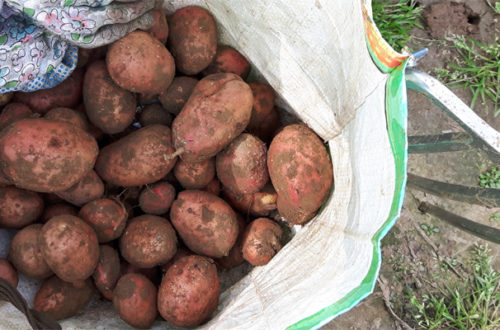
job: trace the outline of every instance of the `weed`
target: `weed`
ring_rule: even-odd
[[[490,216],[489,221],[494,222],[500,222],[500,212],[496,212],[494,213]]]
[[[500,189],[500,168],[494,167],[493,166],[490,170],[483,173],[479,175],[478,182],[479,182],[479,186],[483,188],[493,188]]]
[[[427,224],[422,223],[421,222],[420,227],[429,237],[433,235],[435,233],[439,233],[439,228],[431,224],[427,225]]]

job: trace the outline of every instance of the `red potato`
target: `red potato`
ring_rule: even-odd
[[[208,185],[207,185],[203,188],[201,190],[211,193],[217,196],[219,196],[221,190],[221,186],[220,181],[216,178],[218,177],[214,177],[209,183]]]
[[[217,47],[217,28],[216,23],[212,15],[206,10],[200,7],[194,6],[189,6],[177,10],[169,19],[169,29],[168,44],[174,58],[177,70],[187,75],[194,75],[200,72],[208,66],[212,61],[216,53]]]
[[[267,149],[264,143],[258,138],[250,134],[244,133],[239,136],[235,139],[223,150],[216,155],[216,165],[217,175],[223,186],[236,194],[247,194],[256,192],[263,188],[269,179],[267,168]]]
[[[239,75],[244,81],[247,78],[251,68],[250,64],[245,57],[236,50],[229,46],[219,45],[217,49],[215,57],[211,63],[202,73],[205,76],[210,74],[219,73],[233,73]]]
[[[58,277],[67,282],[76,282],[84,280],[92,275],[99,259],[99,246],[96,234],[92,228],[82,220],[77,217],[69,215],[62,215],[50,219],[42,228],[39,238],[39,245],[43,255],[44,259],[50,268]]]
[[[77,206],[81,206],[91,201],[99,198],[103,196],[104,190],[104,184],[95,171],[91,170],[79,181],[72,186],[68,189],[56,193],[58,196],[68,202]]]
[[[146,126],[150,125],[159,124],[164,125],[170,127],[172,122],[172,115],[164,109],[161,105],[157,103],[152,103],[154,104],[147,105],[142,111],[139,117],[139,121],[142,126]]]
[[[136,97],[133,93],[118,86],[111,78],[104,61],[100,60],[89,65],[85,75],[83,87],[83,97],[87,116],[92,123],[106,134],[115,134],[124,131],[133,121],[135,116],[137,103]]]
[[[42,222],[46,223],[49,220],[53,217],[66,214],[69,215],[77,216],[78,214],[78,209],[72,205],[67,203],[57,203],[59,204],[54,204],[46,206],[42,215]]]
[[[192,162],[198,162],[213,157],[235,138],[242,133],[250,120],[253,98],[250,87],[238,76],[231,73],[222,73],[206,76],[196,85],[189,99],[180,113],[174,120],[172,126],[172,136],[175,149],[183,152],[180,157],[185,161]]]
[[[130,325],[137,328],[144,329],[150,328],[153,324],[157,315],[157,288],[146,277],[140,274],[128,274],[123,276],[119,279],[113,292],[113,304],[120,316],[120,318]]]
[[[171,131],[168,127],[161,125],[151,125],[134,132],[115,142],[103,148],[100,152],[95,165],[95,169],[98,175],[104,180],[115,185],[127,187],[143,185],[153,183],[163,178],[175,165],[176,159],[167,157],[175,151],[172,146]]]
[[[209,184],[211,180],[215,177],[215,158],[211,158],[200,162],[192,163],[179,160],[173,170],[175,176],[179,183],[186,189],[199,189],[203,188]]]
[[[276,209],[277,195],[272,186],[273,185],[267,184],[262,190],[254,193],[240,195],[232,193],[231,191],[225,190],[223,195],[226,201],[233,207],[245,215],[260,216],[266,216]]]
[[[84,205],[81,209],[78,216],[93,228],[97,236],[99,243],[106,243],[118,238],[122,233],[125,228],[128,216],[127,211],[122,203],[118,201],[106,198],[94,200]]]
[[[99,150],[95,139],[86,132],[77,127],[66,123],[38,118],[36,119],[23,119],[12,124],[0,132],[0,169],[6,177],[18,187],[40,192],[54,192],[66,190],[82,179],[93,167]]]
[[[119,256],[117,251],[111,247],[107,245],[100,245],[99,261],[92,276],[96,287],[103,297],[111,301],[113,296],[113,291],[120,276],[120,261]]]
[[[141,274],[147,278],[154,284],[156,285],[156,286],[160,284],[161,280],[161,275],[158,267],[144,268],[140,268],[128,263],[127,262],[122,260],[120,263],[120,272],[121,276],[134,273]]]
[[[205,322],[215,310],[218,304],[220,290],[220,286],[216,267],[211,259],[204,257],[194,255],[182,257],[170,266],[165,275],[158,291],[158,310],[162,317],[174,325],[181,327],[194,327]]]
[[[332,164],[324,144],[314,132],[306,126],[301,124],[294,124],[285,127],[274,138],[268,150],[268,164],[269,174],[273,185],[278,195],[277,206],[279,213],[291,224],[303,224],[312,218],[328,196],[333,180]]]
[[[142,268],[148,268],[163,264],[172,258],[175,254],[177,250],[177,238],[175,232],[170,223],[166,219],[152,215],[142,215],[131,220],[120,239],[120,251],[124,259],[133,265]]]
[[[0,259],[0,279],[3,279],[10,283],[13,287],[17,287],[19,278],[18,275],[17,271],[15,269],[7,259],[1,258]]]
[[[43,89],[33,92],[28,93],[22,92],[16,92],[14,95],[13,101],[25,104],[34,112],[44,114],[53,108],[60,107],[75,108],[79,103],[82,95],[83,71],[82,69],[76,69],[66,80],[54,87],[49,89]]]
[[[198,80],[194,78],[185,76],[180,76],[174,78],[171,84],[159,95],[159,99],[165,109],[172,114],[176,116],[178,115],[189,98],[193,90],[198,82]]]
[[[272,220],[267,218],[258,218],[248,225],[243,236],[242,249],[243,258],[253,265],[258,266],[266,265],[281,248],[281,238],[283,234],[280,226]]]
[[[253,128],[247,127],[247,131],[252,134],[258,137],[265,142],[269,143],[272,139],[275,136],[282,126],[281,122],[280,113],[275,107],[268,115],[262,118],[261,124],[251,127]]]
[[[167,182],[162,181],[153,184],[144,188],[139,196],[139,204],[141,209],[146,213],[156,215],[160,215],[165,213],[169,210],[172,203],[175,198],[176,194],[175,188]]]
[[[0,187],[0,228],[8,228],[19,229],[33,223],[42,214],[44,207],[44,203],[42,197],[38,194],[34,192],[21,189],[11,186]]]
[[[150,29],[145,32],[147,32],[157,39],[163,44],[165,44],[167,40],[169,31],[165,12],[161,9],[156,9],[152,11],[153,15],[153,20],[154,18],[153,24]]]
[[[106,59],[107,68],[112,79],[120,87],[136,93],[147,93],[158,94],[168,87],[172,81],[175,73],[175,65],[173,57],[161,42],[146,32],[140,31],[134,31],[112,44],[109,48]]]
[[[34,310],[46,314],[56,320],[62,320],[74,316],[81,310],[86,307],[90,300],[94,291],[94,289],[91,280],[84,281],[81,286],[75,286],[71,283],[66,282],[55,276],[53,276],[44,281],[35,296],[33,306]]]
[[[226,202],[218,197],[207,192],[196,190],[186,190],[179,193],[177,199],[173,202],[170,212],[170,217],[173,225],[187,247],[195,253],[216,258],[227,256],[230,250],[236,241],[238,234],[238,226],[236,214]]]
[[[65,122],[78,127],[85,131],[89,130],[88,129],[88,123],[85,116],[80,112],[68,108],[61,107],[55,108],[48,111],[44,116],[45,120],[46,119],[57,121]]]
[[[228,255],[224,257],[215,259],[216,264],[225,269],[230,269],[239,266],[245,262],[242,251],[243,241],[246,225],[246,223],[241,215],[237,214],[238,229],[239,228],[237,241],[231,249]]]
[[[29,118],[34,116],[33,112],[31,111],[29,107],[21,103],[10,103],[5,106],[2,111],[0,115],[0,131],[14,122],[25,118]]]
[[[54,274],[45,261],[42,254],[39,243],[39,237],[41,232],[42,224],[32,224],[17,232],[10,243],[8,258],[19,272],[31,278],[42,279],[46,278]]]
[[[191,255],[194,255],[194,253],[186,248],[185,248],[181,246],[177,250],[176,254],[166,263],[160,266],[161,271],[163,276],[163,274],[165,274],[170,267],[172,265],[178,260],[183,257]]]
[[[274,106],[275,102],[275,93],[271,86],[264,83],[254,82],[248,84],[251,87],[254,98],[251,118],[247,130],[250,133],[257,136],[267,143],[274,133],[279,127],[281,125],[279,113]]]

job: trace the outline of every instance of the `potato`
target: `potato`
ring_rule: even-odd
[[[158,291],[158,310],[161,316],[173,324],[180,327],[194,327],[205,322],[215,310],[218,304],[220,288],[217,270],[212,260],[208,258],[200,256],[193,255],[182,257],[170,266],[165,275]]]
[[[85,131],[89,130],[88,129],[88,123],[86,117],[81,113],[77,111],[67,108],[62,107],[58,107],[50,110],[44,115],[45,120],[46,119],[57,121],[65,122],[78,127]]]
[[[148,268],[163,264],[169,260],[175,255],[177,248],[177,238],[174,230],[171,225],[166,219],[152,215],[142,215],[131,220],[125,230],[120,240],[120,252],[124,259],[133,265],[142,268]]]
[[[17,232],[10,244],[8,257],[17,270],[26,276],[38,279],[44,279],[54,274],[45,261],[42,254],[38,240],[41,232],[42,224],[32,224]]]
[[[194,255],[194,253],[186,248],[181,246],[179,247],[178,247],[177,251],[173,258],[171,259],[166,263],[162,265],[160,265],[160,270],[161,268],[162,275],[165,274],[170,267],[172,265],[178,260],[183,257],[191,255]]]
[[[81,209],[78,216],[93,228],[97,236],[99,243],[107,243],[121,236],[122,233],[125,228],[128,215],[124,205],[118,201],[106,198],[94,200],[84,205]]]
[[[69,215],[62,215],[51,218],[47,223],[43,225],[39,238],[39,245],[43,255],[44,259],[52,271],[61,279],[68,282],[75,282],[84,280],[93,274],[99,258],[99,246],[96,234],[92,228],[82,220],[77,217]]]
[[[203,188],[201,190],[211,193],[217,196],[219,196],[221,188],[220,182],[217,177],[214,177],[209,183],[208,185],[207,185]]]
[[[175,65],[173,57],[161,42],[146,32],[140,31],[134,31],[112,44],[109,48],[106,58],[107,68],[112,79],[120,87],[136,93],[146,93],[158,94],[168,87],[172,81],[175,73]]]
[[[64,281],[55,276],[52,276],[43,282],[35,296],[33,306],[34,310],[44,313],[56,320],[62,320],[74,316],[81,310],[86,307],[90,300],[94,291],[94,289],[91,280],[84,281],[82,286],[77,287],[72,284]]]
[[[273,108],[273,110],[266,116],[262,120],[260,125],[251,127],[253,128],[247,127],[247,131],[252,134],[258,137],[265,142],[269,143],[272,139],[275,136],[282,126],[281,122],[280,113],[277,108]]]
[[[277,206],[279,213],[291,224],[303,224],[312,218],[328,196],[333,180],[332,164],[324,144],[314,132],[306,126],[301,124],[293,124],[286,127],[275,136],[268,150],[268,164],[269,174],[273,185],[278,195]]]
[[[13,98],[13,102],[17,102],[25,104],[34,112],[44,114],[53,108],[60,107],[75,108],[79,103],[82,95],[83,69],[76,69],[68,78],[56,86],[49,89],[43,89],[33,92],[28,93],[22,92],[16,92]]]
[[[133,121],[135,116],[137,103],[136,97],[133,93],[118,86],[111,78],[104,61],[100,60],[89,65],[85,75],[83,87],[83,96],[86,112],[89,119],[93,124],[105,133],[110,134],[115,134],[124,131]]]
[[[238,266],[244,263],[246,261],[243,257],[242,251],[243,241],[246,225],[246,223],[241,215],[237,214],[238,229],[238,237],[236,242],[232,248],[227,256],[220,258],[214,259],[217,264],[221,267],[225,269],[230,269]]]
[[[215,175],[215,158],[211,158],[206,160],[194,163],[179,160],[174,168],[174,174],[179,183],[186,189],[199,189],[204,187],[208,185]]]
[[[145,126],[157,124],[165,125],[170,127],[172,122],[172,115],[168,112],[158,103],[152,103],[154,104],[147,105],[142,111],[139,117],[139,121],[142,126]]]
[[[219,45],[217,48],[216,54],[211,64],[201,73],[205,76],[210,74],[219,73],[233,73],[239,75],[244,81],[247,78],[251,68],[250,64],[243,55],[231,47],[223,45]]]
[[[119,256],[117,251],[111,247],[107,245],[100,245],[99,261],[92,276],[96,287],[103,297],[111,301],[113,296],[113,291],[120,276],[120,261]]]
[[[91,201],[99,198],[103,196],[104,190],[104,184],[97,174],[94,170],[90,170],[83,178],[68,189],[55,193],[60,197],[66,201],[78,206],[81,206]]]
[[[115,142],[103,148],[100,152],[95,165],[95,170],[100,177],[107,182],[115,185],[127,187],[143,185],[153,183],[161,179],[174,167],[176,159],[166,156],[175,152],[172,146],[171,131],[167,126],[159,125],[151,125],[134,132]]]
[[[146,213],[156,215],[160,215],[165,213],[169,210],[172,203],[175,198],[176,194],[175,188],[169,183],[164,181],[160,181],[144,188],[139,196],[139,204],[141,209]]]
[[[14,93],[12,92],[8,93],[0,94],[0,108],[5,105],[9,103],[14,95]]]
[[[242,250],[243,258],[253,265],[258,266],[266,265],[282,247],[281,245],[282,229],[277,223],[267,218],[258,218],[248,225],[244,234],[242,245]]]
[[[10,283],[13,287],[17,287],[19,278],[18,277],[18,273],[8,260],[3,258],[0,258],[0,279],[3,279]]]
[[[38,194],[34,192],[21,189],[11,186],[0,187],[0,228],[8,228],[19,229],[32,223],[42,214],[44,206],[43,198]]]
[[[113,304],[120,316],[120,318],[130,325],[137,328],[144,329],[150,328],[153,324],[157,315],[157,288],[146,277],[140,274],[128,274],[123,276],[119,279],[113,292]]]
[[[0,131],[14,122],[24,118],[28,118],[33,117],[33,113],[30,108],[25,105],[21,103],[10,103],[5,106],[2,111],[0,115]]]
[[[200,7],[194,6],[189,6],[177,10],[169,19],[169,28],[168,45],[175,59],[175,63],[177,70],[187,75],[194,75],[200,72],[208,66],[212,61],[216,53],[217,47],[217,28],[216,23],[212,15],[206,10]]]
[[[153,15],[153,20],[154,18],[153,24],[150,29],[149,29],[145,32],[148,32],[152,36],[157,39],[163,44],[165,44],[167,40],[168,34],[169,31],[165,13],[162,9],[156,9],[152,11]]]
[[[236,241],[238,233],[238,225],[235,213],[227,203],[218,197],[207,192],[196,190],[186,190],[179,193],[177,199],[173,202],[170,212],[170,217],[173,225],[187,247],[195,253],[217,258],[227,256],[230,250]]]
[[[183,109],[174,120],[172,126],[172,136],[175,149],[184,151],[181,157],[184,161],[197,162],[213,157],[243,131],[249,123],[253,98],[250,87],[238,76],[231,73],[220,73],[205,77],[197,84]]]
[[[58,204],[54,204],[46,206],[42,215],[42,222],[46,223],[49,220],[53,217],[66,214],[76,216],[78,215],[78,209],[72,205],[67,203],[56,203]]]
[[[235,194],[228,190],[224,190],[224,198],[231,206],[245,215],[260,216],[266,216],[276,209],[277,195],[271,184],[266,184],[262,190],[254,193],[239,195]]]
[[[258,138],[250,134],[244,133],[239,136],[234,140],[223,150],[216,156],[216,164],[217,176],[224,187],[237,194],[247,194],[256,192],[263,188],[269,179],[266,156],[267,149],[264,143]]]
[[[185,76],[180,76],[174,78],[171,84],[165,89],[162,92],[159,96],[159,99],[165,109],[172,114],[176,116],[178,115],[189,98],[194,88],[198,82],[198,80],[194,78]]]
[[[55,192],[67,189],[82,179],[93,168],[98,152],[98,147],[94,138],[86,132],[77,127],[66,123],[37,118],[38,119],[23,119],[12,124],[0,132],[0,169],[6,177],[18,187],[40,192]]]
[[[256,82],[249,83],[250,88],[251,87],[254,99],[253,103],[251,119],[247,128],[248,132],[257,136],[264,141],[268,142],[272,135],[280,126],[280,118],[278,112],[274,106],[275,100],[275,94],[273,89],[268,84]]]
[[[141,274],[147,278],[154,284],[156,285],[156,286],[160,284],[161,280],[161,275],[158,267],[144,268],[137,267],[122,260],[120,263],[120,272],[121,276],[128,274],[134,273]]]
[[[105,57],[107,50],[107,45],[96,48],[88,49],[83,48],[79,48],[78,53],[78,59],[77,68],[84,67],[88,64],[101,59]]]

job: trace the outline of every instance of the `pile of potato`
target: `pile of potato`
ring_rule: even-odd
[[[303,224],[313,217],[328,196],[333,180],[332,164],[324,144],[312,130],[300,123],[282,127],[271,87],[261,82],[246,82],[251,64],[239,53],[230,47],[217,44],[217,28],[213,16],[203,8],[190,6],[179,10],[167,19],[159,9],[155,13],[155,23],[149,31],[135,31],[106,48],[80,51],[79,67],[68,80],[49,90],[1,96],[0,133],[0,228],[19,229],[11,242],[8,259],[0,259],[0,276],[17,286],[18,273],[44,281],[34,298],[34,308],[58,320],[70,317],[86,306],[96,287],[104,299],[112,300],[122,320],[137,328],[150,328],[158,315],[178,326],[193,327],[207,321],[217,306],[220,292],[218,270],[232,268],[247,262],[256,266],[266,265],[282,247],[283,217],[290,225]]]

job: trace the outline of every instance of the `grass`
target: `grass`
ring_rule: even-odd
[[[431,236],[436,233],[439,233],[439,228],[435,226],[432,224],[426,224],[422,223],[421,222],[420,227],[426,234],[426,235],[430,237]]]
[[[415,27],[423,29],[422,25],[420,23],[422,7],[417,6],[416,1],[412,0],[408,1],[397,0],[399,1],[373,0],[372,5],[373,18],[384,39],[397,51],[401,51],[408,43],[410,39],[411,30]]]
[[[500,212],[496,212],[492,214],[491,215],[489,219],[490,222],[500,222]]]
[[[480,187],[485,188],[493,188],[500,189],[500,168],[494,167],[493,166],[490,170],[483,173],[479,175],[478,182]]]

